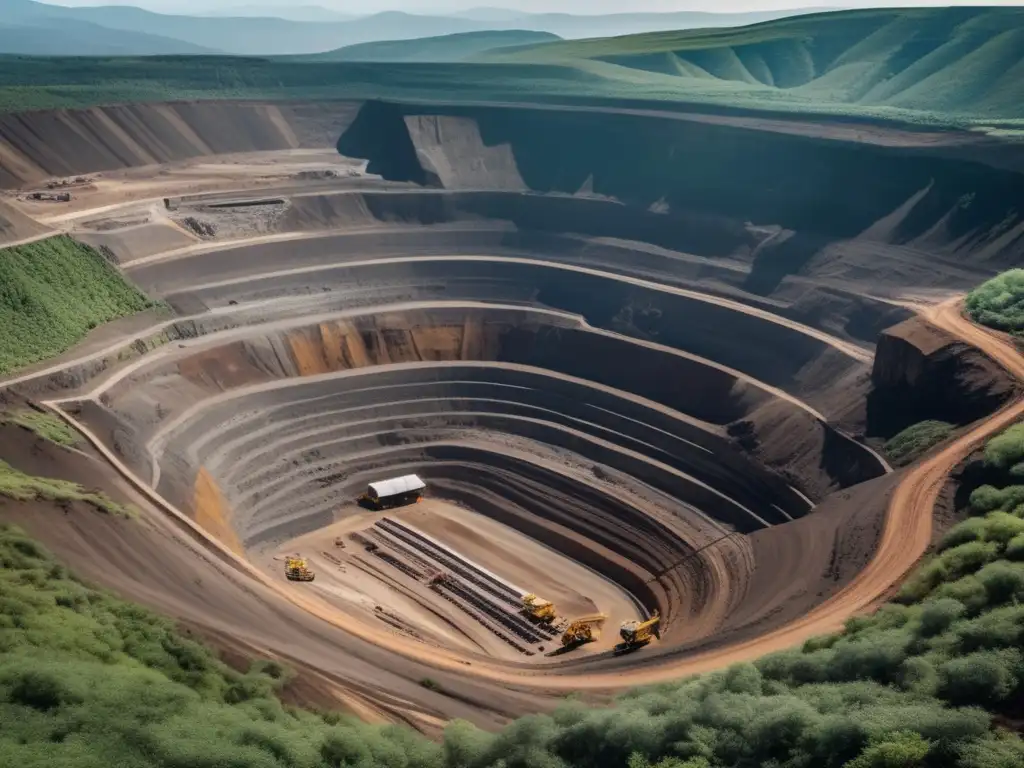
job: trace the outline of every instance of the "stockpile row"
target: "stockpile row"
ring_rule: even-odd
[[[494,597],[514,609],[513,616],[525,629],[541,635],[541,641],[555,637],[557,632],[545,624],[535,625],[521,618],[518,613],[521,607],[522,594],[513,588],[459,555],[455,552],[433,541],[414,529],[399,522],[383,517],[376,525],[393,536],[418,549],[441,565],[451,573],[459,576],[473,586]],[[493,602],[486,595],[482,595],[489,602]]]
[[[438,595],[455,606],[520,653],[533,656],[535,652],[525,645],[541,644],[554,638],[558,633],[547,624],[535,624],[521,615],[521,597],[516,590],[449,549],[433,541],[416,530],[395,521],[386,518],[376,521],[374,528],[352,536],[371,554],[416,581],[425,582]]]
[[[533,643],[540,643],[553,637],[555,633],[548,625],[536,625],[520,616],[521,597],[509,587],[464,559],[456,553],[433,542],[415,530],[395,521],[385,518],[375,523],[381,534],[389,539],[389,546],[400,547],[404,544],[441,566],[445,577],[432,585],[437,592],[438,587],[446,588],[480,610],[524,640]]]

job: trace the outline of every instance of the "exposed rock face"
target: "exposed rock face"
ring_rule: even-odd
[[[13,113],[0,116],[0,188],[14,188],[36,183],[45,178],[119,169],[219,154],[330,146],[356,115],[358,104],[343,102],[322,105],[295,103],[270,104],[238,101],[225,103],[212,102],[122,105],[86,109]]]
[[[727,253],[752,259],[747,290],[770,294],[786,276],[841,273],[853,280],[885,268],[899,284],[972,284],[957,273],[978,257],[988,269],[1017,261],[1024,222],[1024,178],[1019,174],[951,155],[942,148],[922,144],[854,142],[830,135],[825,125],[817,137],[639,113],[494,106],[419,105],[367,102],[338,141],[340,153],[369,160],[368,169],[389,179],[439,185],[449,189],[501,189],[573,195],[581,192],[609,199],[662,219],[677,232],[675,247],[697,254],[707,253],[708,232],[719,256],[724,233],[754,227],[771,236],[737,243]],[[853,240],[858,247],[837,249]]]
[[[868,399],[868,435],[888,437],[910,425],[926,419],[935,419],[957,424],[969,423],[996,409],[1013,394],[1015,385],[1010,377],[999,365],[975,348],[960,341],[921,318],[912,318],[884,331],[879,338],[872,376],[873,390]]]

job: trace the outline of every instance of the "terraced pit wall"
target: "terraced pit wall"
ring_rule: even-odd
[[[53,176],[70,176],[224,154],[330,146],[355,116],[359,104],[340,102],[324,104],[283,103],[279,104],[240,102],[185,102],[97,107],[89,109],[0,114],[0,188],[19,188]]]
[[[966,137],[890,132],[870,127],[835,130],[826,125],[790,124],[780,128],[755,120],[744,127],[666,116],[519,107],[424,107],[368,101],[337,144],[342,154],[369,159],[370,169],[390,178],[437,184],[446,188],[516,189],[573,194],[582,192],[612,197],[626,205],[668,214],[644,239],[699,254],[714,251],[749,225],[777,227],[781,235],[759,242],[746,288],[761,293],[772,291],[786,275],[814,273],[829,246],[852,238],[904,246],[954,261],[983,262],[995,267],[1013,263],[1024,237],[1024,176],[987,164],[989,144]]]

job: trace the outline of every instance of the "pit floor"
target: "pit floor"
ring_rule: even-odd
[[[510,528],[456,504],[429,497],[420,503],[382,512],[368,512],[353,504],[338,510],[336,523],[259,553],[250,553],[254,560],[284,582],[283,563],[286,555],[301,554],[317,574],[314,583],[289,582],[293,589],[314,589],[344,611],[367,621],[384,621],[398,633],[416,637],[425,643],[512,660],[535,663],[546,660],[546,654],[561,647],[557,637],[532,658],[515,651],[486,628],[445,601],[425,585],[370,554],[351,536],[371,527],[380,517],[392,518],[433,537],[458,554],[511,583],[554,602],[558,613],[555,625],[589,614],[602,613],[607,616],[597,640],[568,652],[575,656],[611,650],[619,640],[618,627],[624,621],[641,618],[641,608],[625,590],[595,571]],[[334,545],[339,536],[345,540],[344,548]]]

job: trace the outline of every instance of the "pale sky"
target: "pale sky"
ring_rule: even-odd
[[[479,6],[491,6],[529,12],[560,12],[578,14],[633,12],[706,11],[731,12],[816,7],[876,7],[1000,5],[1011,6],[1024,5],[1024,0],[948,0],[944,2],[932,0],[877,0],[873,2],[861,0],[825,0],[820,2],[793,0],[631,0],[624,2],[620,0],[462,0],[317,0],[43,0],[48,3],[70,6],[133,5],[167,13],[187,13],[216,7],[227,8],[234,6],[286,7],[300,5],[317,5],[340,12],[361,15],[386,10],[400,10],[416,13],[441,13],[468,9]]]

